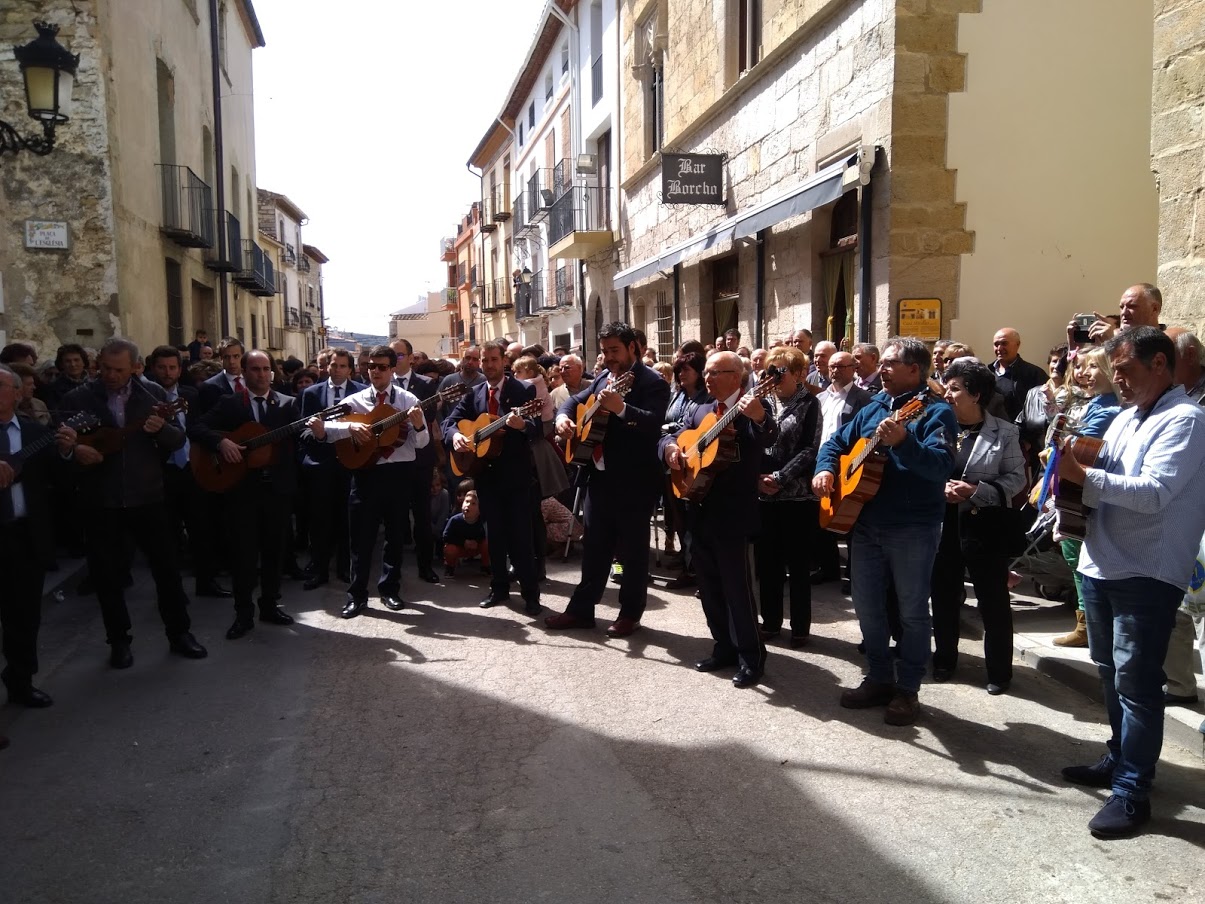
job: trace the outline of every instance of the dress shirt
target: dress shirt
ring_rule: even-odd
[[[107,401],[108,407],[118,427],[124,428],[125,424],[125,412],[126,406],[131,390],[131,383],[128,381],[121,389],[116,392],[107,392]]]
[[[1184,589],[1188,584],[1205,527],[1205,410],[1188,398],[1182,387],[1174,385],[1146,413],[1135,408],[1124,409],[1109,426],[1096,466],[1087,470],[1082,501],[1095,510],[1088,517],[1086,534],[1077,569],[1089,577],[1106,581],[1145,576]]]
[[[399,375],[395,373],[393,380],[394,384],[404,390],[410,392],[410,385],[413,380],[413,370],[411,369],[406,372],[405,374]]]
[[[175,467],[182,468],[189,466],[190,454],[190,445],[186,431],[184,445],[179,449],[173,452],[169,460]],[[164,392],[168,402],[173,403],[179,398],[178,385],[169,389],[164,387]],[[187,431],[185,412],[176,412],[176,420],[181,429]]]
[[[822,411],[822,433],[821,444],[825,442],[840,428],[840,419],[845,409],[850,388],[854,385],[851,381],[843,389],[832,383],[818,395]]]
[[[404,442],[395,448],[389,457],[382,456],[374,463],[378,466],[402,462],[414,461],[417,449],[423,448],[428,444],[430,431],[425,428],[417,431],[410,425]],[[369,413],[377,407],[377,390],[371,386],[349,396],[344,401],[353,413]],[[391,406],[400,411],[408,411],[419,403],[417,398],[407,391],[391,385],[389,389],[384,391],[386,400]],[[325,442],[335,442],[350,437],[350,423],[334,421],[325,425]]]
[[[6,423],[0,423],[0,429],[7,433],[9,455],[20,452],[23,448],[21,430],[19,420],[15,415]],[[13,519],[23,518],[27,515],[23,484],[19,481],[15,481],[9,489],[12,511]]]
[[[268,396],[251,394],[251,410],[257,423],[262,423],[262,418],[266,417],[268,400]]]
[[[338,385],[328,378],[327,383],[327,394],[328,406],[333,406],[345,401],[344,396],[348,388],[348,381]]]

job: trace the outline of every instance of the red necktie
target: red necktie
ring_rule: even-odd
[[[490,416],[497,417],[499,414],[499,408],[498,404],[497,391],[494,387],[489,387],[488,408],[488,412]]]
[[[726,403],[722,401],[718,403],[717,412],[717,416],[722,418],[726,412],[728,407]]]
[[[234,387],[235,391],[241,398],[245,404],[249,405],[249,394],[243,383],[242,385],[241,377],[237,376],[234,379]]]
[[[385,403],[387,399],[386,394],[382,392],[378,392],[376,399],[376,405],[381,405]]]

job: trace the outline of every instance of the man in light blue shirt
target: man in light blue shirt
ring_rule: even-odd
[[[1112,789],[1112,797],[1088,824],[1095,837],[1111,838],[1134,834],[1150,817],[1149,794],[1162,744],[1164,714],[1163,667],[1176,613],[1193,570],[1200,538],[1205,528],[1205,413],[1174,381],[1175,347],[1171,339],[1155,327],[1139,326],[1121,332],[1106,344],[1119,397],[1126,407],[1109,426],[1098,461],[1086,469],[1069,453],[1060,456],[1059,477],[1083,486],[1083,503],[1092,508],[1079,561],[1090,653],[1099,670],[1112,732],[1107,752],[1096,765],[1063,768],[1063,777],[1076,784]]]

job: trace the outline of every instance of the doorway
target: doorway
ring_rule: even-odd
[[[204,329],[211,336],[218,335],[214,314],[214,292],[213,288],[192,280],[191,287],[191,303],[192,325],[194,331]]]

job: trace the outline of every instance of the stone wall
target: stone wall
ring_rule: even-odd
[[[1154,30],[1154,79],[1152,97],[1152,167],[1157,177],[1160,201],[1159,218],[1158,282],[1165,296],[1164,322],[1189,326],[1200,336],[1205,328],[1205,136],[1202,129],[1205,118],[1205,5],[1195,0],[1156,0]]]

